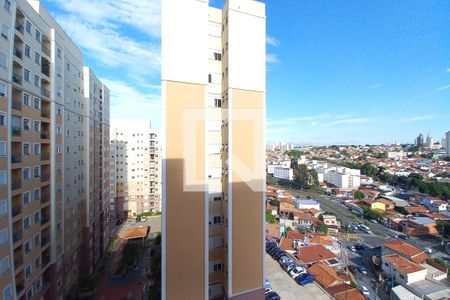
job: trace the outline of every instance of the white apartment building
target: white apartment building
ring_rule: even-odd
[[[382,270],[389,278],[393,278],[397,283],[402,284],[411,284],[420,281],[425,280],[427,273],[427,269],[422,266],[407,259],[396,254],[391,254],[382,256]]]
[[[360,187],[360,170],[337,166],[337,167],[328,168],[325,172],[324,177],[324,181],[337,187],[347,189],[354,189]]]
[[[161,161],[159,139],[158,140],[159,131],[150,127],[150,122],[144,121],[122,120],[114,120],[112,125],[111,135],[110,156],[111,170],[113,170],[110,175],[111,183],[111,190],[109,198],[110,218],[125,218],[129,216],[135,216],[145,212],[157,212],[161,211]]]
[[[41,4],[38,0],[1,0],[0,5],[0,232],[0,256],[2,272],[0,279],[1,299],[61,299],[70,294],[72,288],[82,276],[89,276],[93,269],[80,272],[80,267],[91,250],[83,232],[100,230],[102,210],[98,209],[94,223],[86,222],[88,201],[95,201],[96,197],[89,198],[87,167],[94,163],[87,152],[108,143],[107,136],[95,146],[85,133],[90,123],[88,117],[91,106],[85,94],[85,82],[90,82],[90,78],[84,78],[82,53]],[[101,172],[97,163],[91,167],[92,173]],[[94,266],[103,249],[98,249],[98,255],[90,262]],[[108,111],[109,101],[105,97],[102,106]],[[102,235],[106,242],[109,230],[103,230]],[[96,242],[101,245],[100,237]]]
[[[447,155],[450,155],[450,131],[449,131],[445,133],[445,140],[444,147],[446,150]]]
[[[292,181],[294,178],[293,169],[289,167],[281,166],[274,166],[273,170],[273,174],[274,178],[288,180]]]

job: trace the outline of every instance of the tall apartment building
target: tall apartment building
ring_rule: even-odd
[[[207,0],[167,0],[162,2],[162,92],[164,124],[163,137],[163,214],[162,299],[262,299],[264,295],[264,246],[265,130],[265,4],[250,0],[227,0],[223,10],[209,7]]]
[[[445,133],[445,142],[444,147],[446,150],[446,154],[449,155],[450,155],[450,129],[449,131]]]
[[[144,212],[161,212],[161,164],[160,147],[158,141],[158,130],[152,129],[149,122],[143,121],[121,120],[114,120],[112,128],[110,150],[110,161],[111,165],[110,182],[111,186],[110,195],[110,207],[109,216],[111,219],[120,218],[126,218],[130,216],[135,216]]]
[[[62,299],[78,281],[80,275],[83,229],[92,225],[88,221],[87,204],[89,188],[86,172],[90,164],[86,159],[91,159],[86,153],[97,146],[90,147],[89,135],[84,134],[86,127],[90,123],[87,117],[92,105],[85,98],[84,83],[90,79],[83,76],[82,53],[45,9],[40,4],[39,0],[2,0],[0,8],[0,209],[0,291],[3,299]],[[106,147],[110,141],[104,141]]]
[[[337,187],[347,189],[351,189],[358,188],[361,183],[360,174],[360,170],[337,166],[323,170],[324,172],[324,181]]]

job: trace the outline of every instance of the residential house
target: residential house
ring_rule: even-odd
[[[395,208],[395,204],[391,201],[385,198],[379,198],[374,200],[370,199],[367,199],[363,200],[363,202],[370,206],[371,209],[375,211],[381,212],[385,212],[388,210],[392,210]]]
[[[408,235],[416,236],[423,235],[433,234],[437,234],[438,232],[436,224],[436,221],[428,217],[412,217],[405,220],[401,221],[400,225],[401,225],[402,232]]]
[[[339,231],[339,230],[341,227],[341,222],[338,220],[337,220],[336,216],[332,215],[323,215],[322,218],[323,218],[323,222],[328,226],[328,233],[335,236],[338,235]]]
[[[315,209],[319,211],[321,210],[320,207],[320,205],[318,201],[307,199],[298,199],[294,201],[295,203],[296,208],[301,209]]]
[[[430,257],[420,249],[400,239],[395,239],[390,241],[385,242],[382,247],[382,255],[397,254],[402,256],[416,263],[421,263],[427,260]]]
[[[391,254],[382,256],[382,270],[389,278],[393,278],[397,283],[402,284],[409,284],[423,280],[425,280],[427,273],[427,269],[414,262],[411,261],[399,255],[395,254]]]
[[[266,236],[269,238],[279,238],[281,234],[280,227],[280,225],[278,224],[274,224],[266,223]]]
[[[409,215],[414,215],[420,213],[428,213],[429,211],[425,206],[421,205],[417,206],[412,206],[406,207],[404,208],[405,212]]]
[[[282,237],[279,243],[278,247],[283,250],[288,251],[286,252],[292,253],[296,251],[297,250],[293,248],[293,240],[285,237]]]
[[[328,288],[332,286],[334,286],[342,282],[341,281],[341,280],[337,273],[333,268],[322,262],[318,262],[313,265],[306,270],[311,274],[314,275],[317,282],[321,284],[324,288]]]
[[[422,198],[422,202],[424,206],[428,208],[431,212],[436,213],[444,211],[446,211],[448,206],[448,202],[436,197],[427,197],[429,196]]]
[[[366,300],[366,299],[361,293],[358,289],[354,288],[350,285],[346,283],[339,283],[341,284],[334,285],[330,287],[327,289],[328,293],[334,297],[334,299],[339,300]]]
[[[294,256],[296,259],[298,264],[303,265],[311,265],[318,262],[324,262],[330,266],[337,266],[339,263],[336,254],[321,245],[313,245],[299,248],[297,252]]]

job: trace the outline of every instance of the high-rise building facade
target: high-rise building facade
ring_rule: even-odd
[[[449,131],[445,133],[445,144],[444,146],[446,150],[447,155],[450,155],[450,129]]]
[[[418,147],[423,147],[424,145],[424,138],[423,134],[419,134],[416,139],[415,141],[415,145]]]
[[[161,165],[160,146],[158,142],[158,130],[151,128],[149,122],[144,121],[122,120],[114,120],[112,125],[110,151],[111,174],[110,211],[110,219],[131,217],[146,212],[161,212]]]
[[[434,143],[433,137],[432,137],[430,133],[427,136],[426,141],[426,145],[428,148],[432,148]]]
[[[264,131],[265,125],[265,4],[250,0],[227,0],[222,10],[210,7],[207,0],[167,0],[162,2],[162,92],[164,127],[162,134],[163,142],[163,220],[162,299],[262,299],[264,295],[264,219],[265,149]]]
[[[0,7],[0,209],[0,290],[2,299],[61,299],[70,292],[81,276],[80,269],[84,227],[93,226],[86,221],[88,217],[87,206],[89,187],[86,172],[90,158],[86,153],[92,148],[85,132],[88,113],[91,107],[85,98],[84,84],[90,78],[84,78],[83,71],[82,53],[45,9],[38,0],[3,0]],[[94,165],[94,172],[98,171]]]

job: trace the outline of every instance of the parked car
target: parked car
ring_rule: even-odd
[[[371,219],[370,222],[376,224],[378,224],[378,221],[375,219]]]
[[[118,218],[120,219],[117,219],[116,224],[117,225],[121,225],[123,223],[122,219]]]
[[[427,247],[425,247],[424,250],[424,252],[428,254],[432,254],[433,250],[431,248]]]
[[[283,270],[284,270],[289,273],[292,269],[296,267],[296,263],[295,263],[291,261],[292,262],[287,262],[282,265]]]
[[[409,236],[405,234],[399,234],[398,237],[405,240],[410,238],[409,237]]]
[[[368,291],[367,287],[366,287],[362,285],[359,287],[359,289],[364,296],[369,297],[370,295],[369,291]]]
[[[272,290],[269,280],[266,279],[265,282],[265,293],[271,292]]]
[[[313,282],[315,279],[313,275],[307,272],[301,274],[295,278],[296,282],[301,285],[305,285]]]
[[[273,256],[273,255],[276,251],[281,250],[277,247],[279,246],[275,246],[271,248],[270,248],[268,252],[269,255]]]
[[[396,232],[392,231],[388,231],[386,234],[386,235],[391,237],[394,238],[398,238],[398,234]]]
[[[279,264],[282,265],[286,262],[291,261],[292,263],[292,258],[291,260],[288,256],[285,255],[281,256],[278,260]]]
[[[275,254],[273,258],[276,260],[278,260],[278,259],[286,254],[283,250],[278,251],[276,254]]]
[[[295,279],[296,277],[305,272],[306,272],[306,269],[304,267],[300,266],[298,266],[294,267],[291,271],[290,269],[289,275],[293,278]]]
[[[359,273],[360,271],[361,273],[366,275],[367,273],[367,271],[365,267],[363,266],[358,266]]]
[[[353,273],[356,272],[356,266],[354,265],[348,265],[348,267],[349,271]]]
[[[364,245],[359,244],[355,244],[354,246],[357,251],[361,251],[364,250]]]
[[[146,216],[142,216],[141,218],[141,222],[146,222],[147,218]]]
[[[268,251],[272,248],[277,246],[278,245],[274,242],[266,242],[265,248],[266,246],[266,251]]]
[[[279,300],[281,299],[279,295],[275,291],[271,291],[265,294],[265,300]]]
[[[353,252],[356,252],[356,249],[354,245],[349,245],[348,248],[350,250]]]
[[[137,216],[135,221],[138,222],[142,221],[141,220],[141,216]]]

